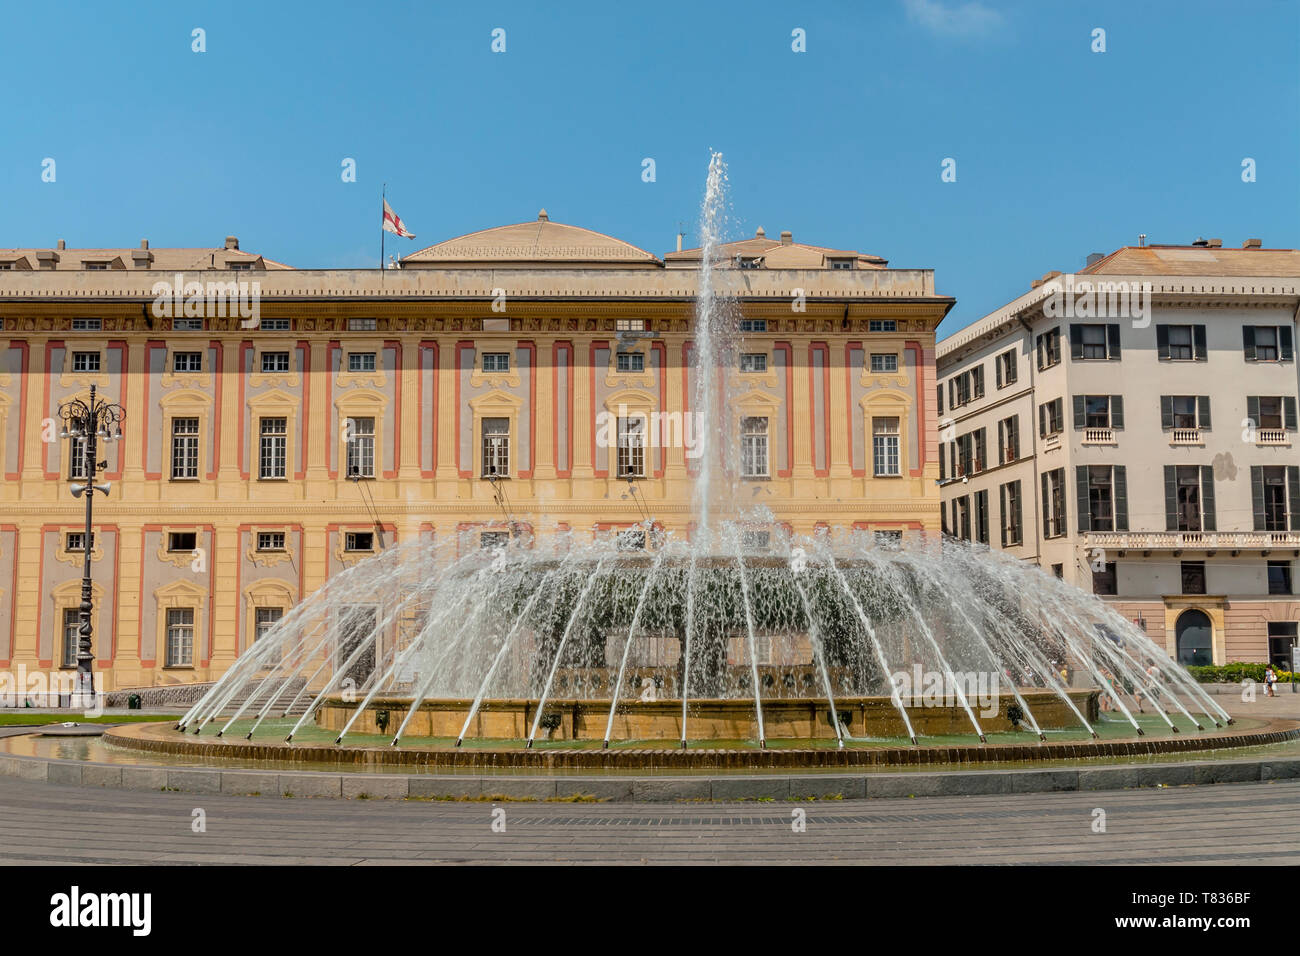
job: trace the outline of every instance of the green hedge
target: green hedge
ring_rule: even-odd
[[[1238,683],[1248,679],[1262,684],[1267,664],[1260,662],[1232,662],[1225,665],[1189,666],[1186,669],[1193,678],[1202,683]],[[1275,670],[1278,680],[1283,683],[1297,681],[1298,675],[1286,671]]]

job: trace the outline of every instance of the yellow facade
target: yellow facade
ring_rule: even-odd
[[[65,611],[79,603],[82,554],[68,535],[82,529],[83,503],[69,494],[69,443],[57,436],[58,404],[96,385],[100,396],[124,406],[123,441],[102,446],[111,495],[95,498],[93,556],[96,681],[103,690],[213,680],[253,641],[257,628],[372,551],[418,537],[455,537],[460,548],[480,547],[482,532],[510,528],[507,516],[533,533],[589,537],[633,525],[643,516],[618,475],[617,451],[596,440],[598,412],[681,412],[693,401],[692,335],[696,272],[660,261],[603,263],[550,254],[535,261],[409,265],[400,271],[252,269],[248,273],[187,271],[184,280],[253,279],[261,285],[258,325],[236,316],[205,315],[195,331],[158,316],[153,287],[174,277],[155,268],[84,271],[36,268],[0,274],[0,668],[61,669]],[[762,503],[792,532],[811,535],[818,527],[939,530],[934,384],[934,327],[951,306],[926,270],[864,268],[729,271],[739,317],[749,321],[742,351],[765,356],[760,371],[733,374],[726,414],[767,420],[767,476],[739,480],[743,505]],[[636,495],[665,531],[690,534],[693,465],[679,444],[647,449]],[[484,476],[484,431],[505,421],[508,513]],[[876,477],[872,459],[873,421],[897,418],[899,474]],[[871,355],[895,355],[896,369],[873,371]],[[350,463],[368,472],[349,481]],[[619,352],[641,355],[620,365]]]

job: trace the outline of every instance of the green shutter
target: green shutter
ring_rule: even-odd
[[[1158,359],[1167,361],[1170,357],[1169,336],[1169,327],[1166,325],[1157,325],[1156,333],[1158,353]]]
[[[1258,430],[1260,422],[1260,401],[1258,396],[1247,396],[1248,416],[1250,427]]]
[[[1288,504],[1290,515],[1290,531],[1300,531],[1300,466],[1287,466]]]
[[[1083,355],[1083,329],[1082,325],[1072,323],[1069,327],[1070,333],[1071,353],[1072,359],[1081,359]]]
[[[1255,335],[1255,326],[1243,326],[1243,343],[1244,357],[1246,361],[1256,361]]]
[[[1121,465],[1115,465],[1113,469],[1113,485],[1115,530],[1119,532],[1125,532],[1129,531],[1128,522],[1126,467]]]
[[[1044,537],[1050,536],[1050,529],[1049,520],[1050,508],[1048,479],[1048,475],[1045,471],[1041,476],[1042,510],[1042,524]]]
[[[1023,518],[1022,503],[1022,496],[1020,493],[1020,481],[1013,482],[1016,489],[1015,508],[1015,526],[1019,531],[1020,538],[1016,543],[1023,543],[1024,536],[1022,518]]]
[[[1281,361],[1291,361],[1294,356],[1292,332],[1289,326],[1278,326],[1279,353]]]
[[[1004,550],[1007,546],[1007,533],[1008,527],[1007,516],[1006,485],[999,486],[1000,543]]]
[[[1108,358],[1112,360],[1119,360],[1121,356],[1120,325],[1116,324],[1107,324],[1108,354]]]
[[[1073,408],[1074,430],[1082,430],[1085,424],[1086,408],[1086,396],[1076,394],[1073,398]]]
[[[1264,473],[1263,466],[1251,466],[1252,504],[1253,508],[1254,530],[1259,531],[1265,530],[1264,483]]]
[[[1177,491],[1175,466],[1165,464],[1164,469],[1166,523],[1166,531],[1176,531],[1178,523],[1177,518]]]
[[[1160,401],[1162,428],[1166,430],[1172,429],[1174,420],[1173,415],[1173,396],[1161,396]]]
[[[1078,514],[1078,532],[1083,533],[1091,531],[1091,518],[1089,505],[1088,484],[1088,467],[1084,465],[1077,465],[1076,470],[1076,498]]]
[[[1211,430],[1210,396],[1198,396],[1198,427],[1207,430]]]
[[[1201,501],[1203,514],[1202,527],[1203,531],[1217,531],[1213,467],[1209,465],[1202,465],[1200,470],[1201,484]]]
[[[1111,427],[1116,430],[1124,430],[1123,396],[1119,395],[1112,395],[1110,398],[1110,413]]]
[[[1207,349],[1206,326],[1202,325],[1193,325],[1194,353],[1196,361],[1203,361],[1207,360]]]
[[[1284,412],[1284,420],[1285,428],[1290,431],[1297,431],[1297,402],[1295,397],[1291,396],[1283,396]]]

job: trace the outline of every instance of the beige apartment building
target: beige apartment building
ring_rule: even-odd
[[[945,532],[1010,552],[1106,599],[1183,664],[1270,660],[1289,667],[1300,615],[1296,582],[1300,553],[1300,438],[1297,434],[1298,377],[1295,350],[1300,297],[1300,250],[1265,249],[1257,239],[1234,250],[1211,238],[1185,246],[1139,246],[1091,256],[1078,275],[1047,274],[1017,299],[937,344],[942,519]]]

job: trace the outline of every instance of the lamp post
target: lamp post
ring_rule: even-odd
[[[93,674],[91,557],[93,497],[96,492],[107,496],[110,489],[110,483],[95,485],[96,470],[107,467],[107,462],[97,462],[97,438],[109,442],[121,440],[121,423],[125,414],[120,405],[96,399],[96,387],[92,383],[88,400],[73,399],[60,405],[59,414],[64,424],[60,437],[72,441],[72,457],[77,454],[77,440],[82,442],[82,483],[72,483],[69,489],[75,498],[84,496],[85,512],[83,547],[83,575],[79,615],[76,688],[71,706],[94,707],[95,695]]]

